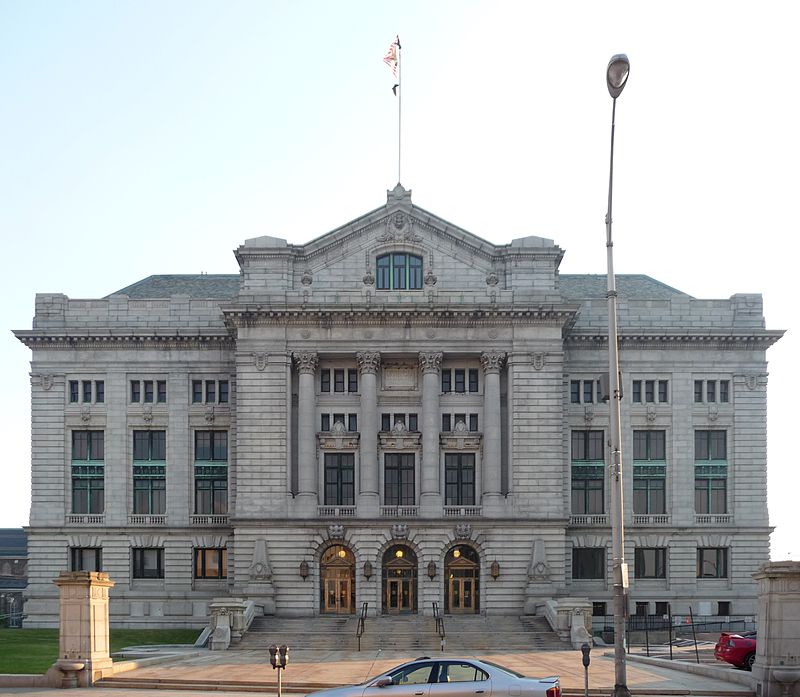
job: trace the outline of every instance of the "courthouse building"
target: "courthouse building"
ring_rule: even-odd
[[[100,299],[72,299],[60,294],[37,294],[33,328],[15,333],[32,351],[32,507],[28,541],[27,626],[56,625],[58,614],[57,589],[51,581],[62,569],[107,571],[116,584],[111,594],[111,622],[136,626],[202,626],[212,597],[252,598],[269,614],[296,616],[354,612],[368,601],[370,613],[430,613],[434,601],[446,612],[518,615],[540,611],[551,598],[587,598],[598,615],[612,612],[610,490],[606,474],[608,409],[598,379],[607,369],[606,276],[558,274],[564,251],[548,238],[526,237],[496,246],[411,203],[411,192],[398,185],[382,206],[302,246],[266,236],[248,240],[235,251],[239,275],[152,276]],[[761,295],[739,294],[723,300],[699,300],[644,275],[618,276],[626,552],[631,571],[630,612],[694,614],[744,615],[756,612],[754,570],[769,557],[766,475],[766,351],[782,334],[765,329]]]

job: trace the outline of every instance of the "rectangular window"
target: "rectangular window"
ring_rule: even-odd
[[[719,385],[719,401],[722,403],[729,403],[729,380],[720,380]]]
[[[216,403],[216,381],[212,380],[206,380],[205,385],[205,397],[206,403],[210,403],[212,404]]]
[[[358,373],[357,369],[348,369],[347,374],[348,384],[347,391],[351,393],[358,393]]]
[[[409,431],[414,432],[418,432],[418,413],[408,413],[408,422],[407,426]]]
[[[354,432],[358,432],[357,414],[348,414],[348,431]]]
[[[84,571],[97,572],[102,571],[102,549],[98,547],[74,547],[70,549],[70,571]]]
[[[95,383],[95,403],[104,403],[104,380],[96,380]]]
[[[227,431],[195,431],[195,461],[218,461],[227,462],[228,456],[228,435]]]
[[[341,428],[345,428],[345,417],[344,413],[334,413],[332,416],[333,425],[335,429],[337,423],[341,424]]]
[[[728,577],[728,548],[697,548],[697,578],[715,578],[722,579]]]
[[[668,402],[668,380],[658,380],[658,399],[659,403],[664,403]]]
[[[345,390],[345,373],[344,369],[334,369],[334,392],[339,393],[343,393]]]
[[[331,373],[330,369],[320,369],[320,392],[330,393],[331,389]]]
[[[79,514],[102,514],[104,510],[104,431],[72,431],[72,458],[71,467],[72,489],[72,513]]]
[[[695,462],[712,461],[727,461],[727,432],[724,430],[695,430]]]
[[[166,431],[133,431],[133,513],[161,515],[166,512]]]
[[[441,389],[442,393],[449,393],[452,391],[451,384],[451,370],[442,370],[441,375]]]
[[[76,380],[70,380],[69,383],[69,399],[70,403],[79,403],[79,382]]]
[[[381,431],[386,432],[391,431],[392,424],[391,423],[391,414],[385,413],[381,413]]]
[[[570,380],[570,402],[575,404],[580,403],[581,385],[581,381],[577,380]]]
[[[665,461],[665,440],[666,432],[662,430],[645,431],[641,430],[635,430],[633,434],[633,461],[657,461],[661,462]]]
[[[637,547],[635,550],[635,574],[636,578],[642,578],[659,579],[666,578],[666,548],[645,548]]]
[[[694,403],[703,403],[703,380],[694,380]]]
[[[229,380],[220,380],[218,385],[219,404],[227,404],[229,401]]]
[[[146,380],[142,382],[143,386],[143,399],[144,403],[151,403],[154,401],[153,380]]]
[[[226,548],[194,548],[194,579],[223,579],[227,578],[227,571],[228,557]]]
[[[479,430],[478,421],[478,414],[469,414],[469,431],[473,432],[477,432]]]
[[[470,506],[475,504],[475,453],[445,453],[445,505],[453,506],[461,505]]]
[[[637,601],[635,607],[635,616],[646,616],[649,612],[649,601]]]
[[[155,431],[133,431],[133,457],[134,461],[158,461],[162,462],[166,461],[166,431],[162,430]]]
[[[104,431],[72,431],[72,461],[97,461],[102,462],[104,459]]]
[[[642,403],[642,380],[634,380],[632,384],[632,403]]]
[[[325,505],[355,505],[354,472],[354,453],[326,453],[324,459],[325,491],[324,495]]]
[[[665,618],[669,615],[669,603],[665,601],[656,601],[655,606],[655,615]]]
[[[384,505],[415,505],[415,480],[414,453],[386,453],[384,463]]]
[[[474,393],[478,393],[479,383],[479,373],[478,369],[468,369],[468,382],[469,380],[468,388],[469,392]]]
[[[401,413],[394,413],[393,416],[392,427],[399,423],[406,425],[406,415]]]
[[[329,414],[325,413],[326,414],[321,414],[321,431],[327,432],[330,431],[330,427],[331,423]]]
[[[160,380],[156,382],[156,397],[158,403],[166,403],[167,399],[167,382],[164,380]]]
[[[712,380],[706,381],[706,400],[708,403],[712,403],[716,401],[716,381]]]
[[[572,471],[571,494],[571,512],[577,515],[604,514],[604,484],[602,467],[593,468],[588,472],[581,472],[579,468],[573,467]]]
[[[464,369],[454,369],[454,391],[457,393],[466,393],[466,388],[465,377],[466,377]]]
[[[139,380],[134,380],[130,382],[130,387],[131,391],[130,396],[130,401],[133,403],[139,403],[141,400],[141,393],[140,388],[141,384]]]
[[[605,560],[606,552],[605,548],[573,548],[572,553],[572,579],[603,579],[605,576]]]
[[[466,413],[454,413],[454,418],[455,430],[459,430],[459,424],[463,424],[463,428],[466,429]]]
[[[203,399],[203,384],[202,380],[192,380],[192,403],[202,403]]]
[[[717,606],[717,616],[731,616],[731,601],[718,601]]]
[[[451,414],[442,414],[442,429],[441,427],[442,432],[451,432]]]
[[[82,399],[83,403],[92,403],[92,380],[83,380],[82,383]]]
[[[164,548],[133,548],[133,579],[164,579]]]
[[[645,403],[655,403],[655,381],[651,380],[645,380]]]
[[[601,601],[593,601],[592,604],[592,617],[604,617],[606,614],[606,603]]]
[[[601,430],[572,430],[572,453],[571,458],[573,462],[578,461],[604,461],[605,448],[604,439],[604,432]]]
[[[226,431],[195,431],[195,514],[202,514],[223,515],[227,513],[228,494],[227,447],[228,435]]]
[[[647,472],[642,476],[634,466],[633,493],[633,510],[635,514],[662,514],[666,514],[665,469],[659,473],[652,474]]]
[[[695,512],[698,514],[723,514],[727,513],[727,479],[724,477],[710,477],[696,476],[695,481]]]

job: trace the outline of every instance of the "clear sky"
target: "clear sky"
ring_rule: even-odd
[[[796,505],[798,484],[791,381],[798,356],[798,302],[789,285],[797,269],[800,125],[796,2],[528,2],[458,0],[382,2],[142,0],[86,1],[0,0],[0,232],[2,239],[0,370],[2,374],[3,487],[0,526],[27,525],[29,506],[29,351],[9,331],[31,327],[35,292],[60,292],[74,298],[100,297],[156,273],[237,273],[232,248],[263,233],[301,244],[382,204],[397,180],[397,104],[382,57],[396,33],[403,43],[403,182],[417,204],[496,244],[529,234],[551,238],[566,251],[563,273],[605,273],[605,226],[611,105],[603,74],[611,54],[625,51],[632,62],[629,84],[618,102],[614,210],[616,273],[646,273],[697,298],[726,298],[737,292],[762,292],[768,328],[790,330],[769,353],[769,483],[774,559],[800,558]]]

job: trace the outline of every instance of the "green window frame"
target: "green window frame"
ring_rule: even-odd
[[[73,514],[91,514],[98,515],[104,513],[104,431],[96,431],[82,430],[72,431],[71,438],[71,480],[72,487],[71,506]]]
[[[422,257],[404,252],[393,252],[379,256],[376,261],[377,277],[376,286],[378,290],[417,290],[422,289],[423,285],[422,267],[423,269]]]

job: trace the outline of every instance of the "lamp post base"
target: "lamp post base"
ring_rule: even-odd
[[[616,684],[613,689],[611,697],[631,697],[631,693],[627,686],[628,685],[624,685]]]

